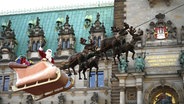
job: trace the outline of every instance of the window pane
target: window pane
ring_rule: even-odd
[[[8,91],[9,89],[9,80],[10,82],[9,76],[5,76],[4,79],[3,91]]]
[[[0,76],[0,90],[3,90],[1,89],[2,81],[2,76]]]
[[[67,40],[67,48],[70,48],[70,42],[71,41]]]
[[[90,88],[95,87],[96,83],[95,85],[95,72],[91,72],[90,83]]]
[[[101,37],[98,37],[98,47],[100,47],[101,43]]]
[[[64,50],[66,45],[64,44],[66,44],[64,39],[62,42],[62,47]]]
[[[98,72],[98,87],[104,87],[104,73],[102,72]]]

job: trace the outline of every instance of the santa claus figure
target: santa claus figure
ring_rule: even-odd
[[[38,51],[41,58],[41,59],[45,58],[46,59],[52,63],[54,64],[54,60],[52,56],[52,50],[51,49],[47,49],[46,52],[44,52],[42,47],[40,47]]]

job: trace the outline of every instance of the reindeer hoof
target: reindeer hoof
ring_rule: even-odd
[[[77,73],[74,73],[74,75],[77,75]]]
[[[87,80],[87,78],[84,78],[84,80]]]
[[[69,76],[73,75],[71,74],[71,73],[67,75]]]
[[[82,80],[82,78],[79,78],[79,80]]]

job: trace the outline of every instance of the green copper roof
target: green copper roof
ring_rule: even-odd
[[[100,15],[100,21],[103,22],[106,29],[106,35],[108,36],[112,35],[111,32],[111,26],[113,26],[113,12],[114,7],[112,6],[106,6],[108,7],[103,7],[91,8],[83,9],[65,10],[61,11],[43,12],[38,13],[22,14],[5,16],[1,16],[0,19],[0,23],[2,24],[7,21],[10,20],[12,21],[12,25],[11,27],[15,32],[16,37],[18,44],[17,51],[16,53],[18,56],[22,54],[26,54],[28,42],[27,41],[29,40],[27,32],[28,27],[28,23],[32,20],[36,19],[36,17],[39,17],[40,19],[40,25],[43,29],[45,33],[45,38],[47,42],[45,48],[44,46],[45,49],[49,48],[53,50],[53,52],[55,52],[57,47],[57,41],[58,35],[56,29],[55,31],[56,20],[59,18],[63,18],[65,19],[67,14],[69,17],[69,24],[73,26],[76,39],[76,51],[79,52],[82,50],[83,50],[83,45],[82,45],[79,43],[80,37],[86,38],[90,35],[89,33],[89,29],[91,28],[84,28],[84,20],[87,14],[88,15],[92,15],[92,22],[93,24],[96,19],[96,16],[99,11]]]

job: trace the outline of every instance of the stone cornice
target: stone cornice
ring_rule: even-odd
[[[34,13],[42,12],[57,11],[65,10],[80,9],[88,8],[103,7],[110,6],[114,6],[114,1],[110,0],[109,1],[105,1],[101,0],[100,2],[87,3],[71,5],[55,5],[47,7],[42,7],[28,8],[24,8],[12,10],[1,10],[0,12],[0,16],[5,15],[10,15],[19,14]]]

